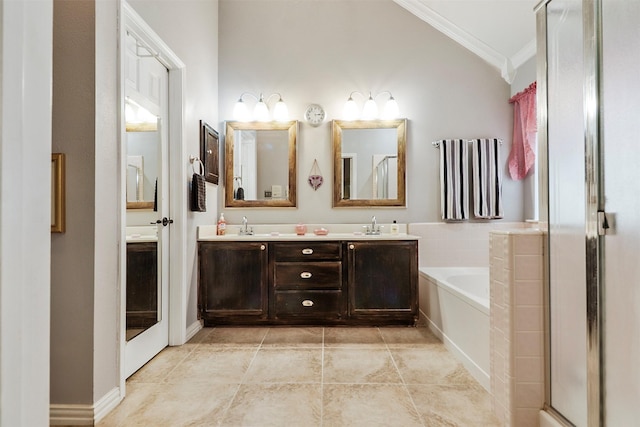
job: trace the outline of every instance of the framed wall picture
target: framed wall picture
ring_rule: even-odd
[[[217,131],[215,130],[205,122],[201,120],[200,123],[200,142],[201,158],[204,164],[205,176],[206,181],[217,185],[219,181],[219,136]]]
[[[51,159],[51,233],[65,233],[65,157],[63,153],[53,153]]]

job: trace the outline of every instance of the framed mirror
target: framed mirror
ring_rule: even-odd
[[[157,184],[160,149],[160,135],[157,123],[127,124],[126,129],[127,163],[126,182],[126,209],[154,209],[155,194]]]
[[[296,185],[297,173],[296,165],[297,121],[279,122],[232,122],[226,122],[225,137],[225,207],[296,207]]]
[[[333,207],[406,206],[405,194],[406,140],[406,119],[390,120],[350,121],[336,120],[332,121],[332,132],[334,164]]]

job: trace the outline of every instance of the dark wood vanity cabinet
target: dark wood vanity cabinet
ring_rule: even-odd
[[[353,242],[337,241],[282,241],[263,243],[227,241],[199,241],[199,311],[207,326],[219,324],[278,324],[377,325],[394,324],[415,325],[418,312],[418,273],[417,240],[378,240]]]
[[[272,292],[270,300],[270,311],[274,320],[281,320],[286,323],[301,321],[303,323],[321,323],[327,321],[344,319],[345,311],[343,292],[343,283],[342,242],[316,242],[296,243],[284,242],[282,243],[273,243],[271,247],[272,251],[270,265]]]
[[[377,321],[381,323],[396,323],[416,322],[418,313],[417,293],[418,285],[418,260],[417,241],[391,241],[371,242],[359,241],[347,243],[348,275],[349,317],[355,320]]]
[[[247,323],[266,321],[268,316],[268,244],[259,242],[200,242],[198,251],[199,269],[199,312],[206,325],[220,324]]]

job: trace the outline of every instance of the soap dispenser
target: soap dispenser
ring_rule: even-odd
[[[396,220],[393,220],[393,222],[390,226],[390,233],[393,234],[398,234],[399,232],[399,225],[398,225]]]
[[[226,229],[226,221],[224,217],[224,215],[221,211],[220,216],[220,217],[217,223],[217,227],[216,232],[217,235],[225,235]]]

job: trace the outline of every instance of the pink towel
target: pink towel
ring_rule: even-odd
[[[511,178],[515,180],[523,179],[527,174],[535,162],[535,153],[534,149],[535,137],[537,130],[536,105],[536,82],[534,82],[528,88],[512,97],[509,102],[514,104],[514,114],[513,137],[512,146],[508,161],[508,167]]]

